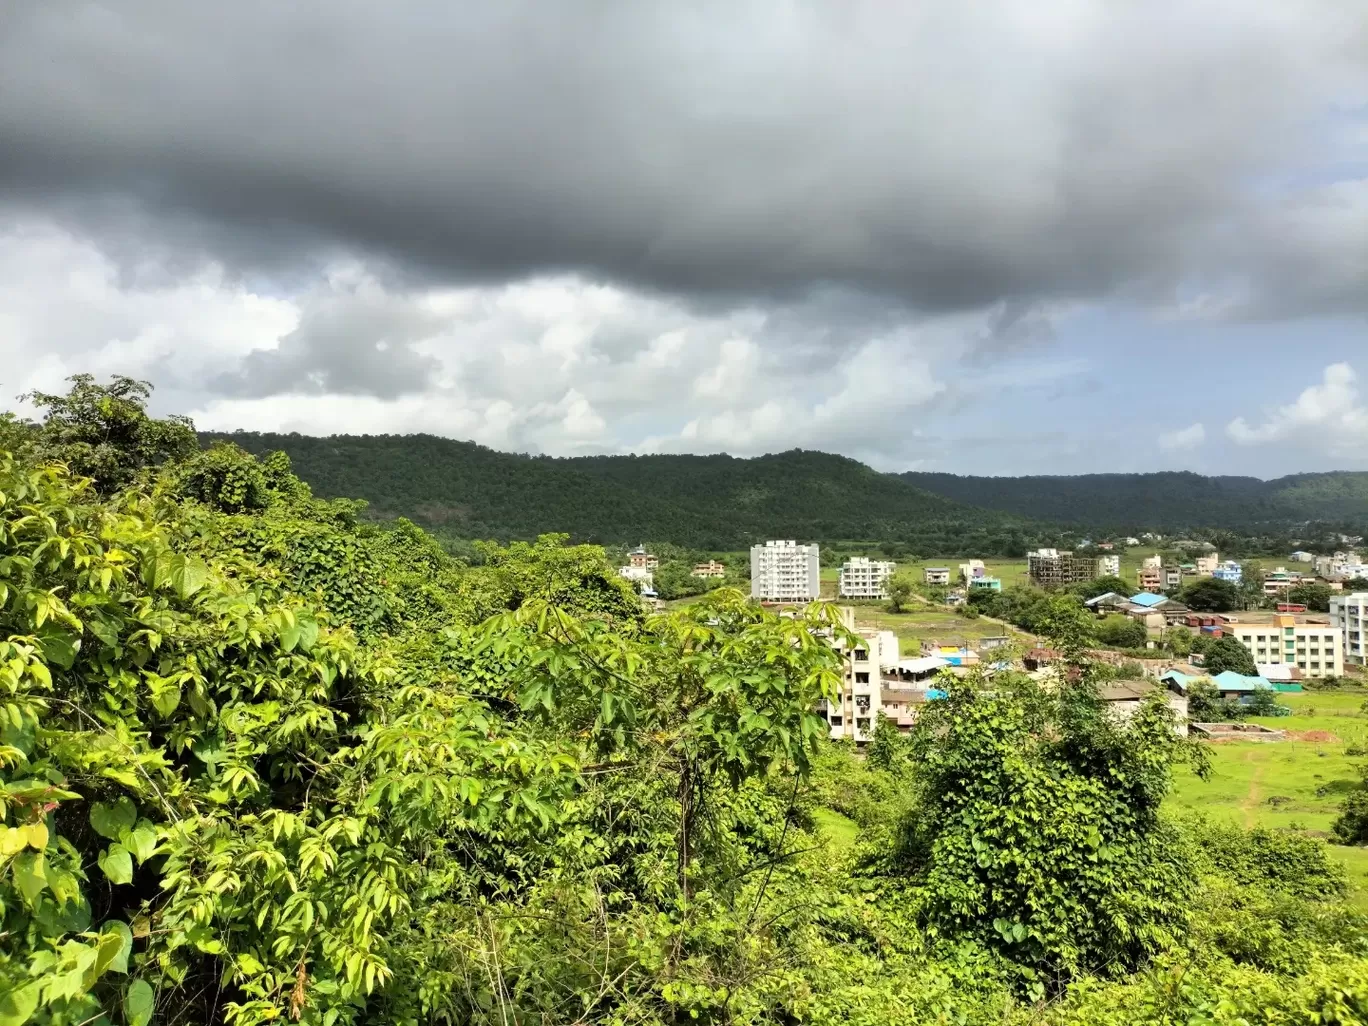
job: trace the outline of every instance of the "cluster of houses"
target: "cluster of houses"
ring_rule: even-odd
[[[852,609],[842,610],[846,626],[859,639],[853,646],[833,637],[832,643],[842,654],[844,663],[840,698],[820,703],[818,709],[827,722],[830,738],[869,742],[881,714],[902,732],[910,732],[927,703],[945,697],[944,674],[961,675],[980,665],[990,672],[1016,667],[1016,662],[997,651],[1007,652],[1008,636],[976,639],[976,648],[937,642],[923,642],[917,656],[903,656],[897,636],[891,631],[856,627]],[[1188,714],[1187,686],[1167,679],[1145,679],[1111,681],[1099,690],[1103,703],[1123,719],[1133,714],[1151,693],[1161,692],[1182,726]],[[1041,678],[1058,673],[1057,654],[1036,649],[1023,660],[1028,671]]]
[[[618,568],[618,575],[634,584],[642,597],[649,602],[658,598],[654,585],[654,575],[659,566],[659,557],[647,551],[643,545],[639,545],[628,553],[627,563]],[[719,561],[714,559],[696,564],[691,571],[691,576],[699,578],[725,578],[727,569],[726,565]]]

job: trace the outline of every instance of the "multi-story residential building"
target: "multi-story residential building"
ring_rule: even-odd
[[[870,560],[864,557],[853,557],[842,565],[839,580],[839,596],[846,598],[873,599],[887,599],[886,583],[896,568],[895,562]]]
[[[1220,563],[1219,555],[1213,552],[1212,554],[1197,557],[1195,561],[1194,568],[1197,576],[1214,576],[1215,570],[1219,567]]]
[[[986,569],[982,560],[976,559],[971,559],[966,562],[959,565],[959,579],[963,582],[969,581],[977,577],[981,577],[985,575]]]
[[[1223,580],[1238,585],[1242,580],[1242,566],[1239,562],[1228,560],[1217,566],[1211,576],[1219,580]]]
[[[1154,593],[1160,593],[1165,590],[1164,575],[1162,568],[1157,566],[1143,566],[1138,572],[1138,582],[1142,591]]]
[[[1249,650],[1256,663],[1295,665],[1309,678],[1343,675],[1343,642],[1340,628],[1326,623],[1299,623],[1293,614],[1276,614],[1271,624],[1230,624],[1226,630]]]
[[[658,557],[646,551],[643,546],[639,546],[629,553],[629,565],[633,567],[655,570],[658,566]]]
[[[1301,582],[1301,575],[1294,571],[1289,571],[1284,567],[1280,566],[1264,574],[1263,589],[1265,595],[1274,595],[1294,587]]]
[[[721,578],[726,576],[726,568],[724,564],[716,560],[696,564],[691,571],[691,576],[701,578]]]
[[[1095,557],[1076,556],[1071,551],[1060,552],[1054,549],[1041,549],[1028,553],[1027,557],[1029,578],[1035,583],[1046,588],[1058,587],[1092,580],[1099,576],[1099,560]]]
[[[1101,556],[1098,560],[1098,576],[1108,576],[1119,577],[1120,573],[1120,556],[1115,554]]]
[[[1001,579],[996,577],[977,577],[968,582],[968,587],[969,591],[983,590],[1002,591],[1002,585]]]
[[[887,667],[891,671],[899,664],[899,644],[897,636],[891,631],[860,629],[855,631],[860,641],[852,647],[838,641],[836,645],[844,657],[844,667],[841,698],[835,704],[824,700],[818,707],[827,720],[832,738],[852,738],[859,744],[868,741],[884,704],[883,670]],[[853,629],[853,611],[848,609],[842,612],[848,628]]]
[[[653,584],[653,572],[643,566],[626,565],[619,568],[618,572],[621,577],[646,588],[651,588]]]
[[[1331,625],[1340,631],[1345,661],[1355,665],[1368,665],[1368,592],[1356,592],[1351,594],[1331,596],[1329,606]]]
[[[1164,579],[1164,584],[1165,590],[1173,590],[1182,586],[1182,569],[1178,566],[1166,566],[1161,568]]]
[[[820,594],[819,571],[819,545],[800,545],[792,540],[777,540],[755,545],[751,547],[751,597],[760,601],[779,602],[803,602],[815,600]]]
[[[1162,557],[1156,553],[1155,555],[1144,557],[1141,565],[1142,569],[1159,569],[1162,565]]]
[[[948,586],[950,582],[950,570],[946,567],[926,567],[924,570],[924,578],[926,584]]]

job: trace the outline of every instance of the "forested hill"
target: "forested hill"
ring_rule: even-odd
[[[364,496],[378,517],[407,516],[436,529],[469,538],[520,538],[558,530],[598,542],[635,542],[646,538],[707,549],[731,549],[765,538],[890,540],[930,552],[971,543],[989,553],[1020,549],[1037,535],[1021,518],[963,505],[844,457],[800,450],[748,459],[725,456],[601,456],[563,459],[504,453],[471,443],[424,435],[340,436],[324,437],[238,432],[225,435],[201,435],[202,442],[223,437],[256,454],[278,449],[287,452],[297,473],[324,496]]]
[[[1285,527],[1310,520],[1368,524],[1368,472],[1343,472],[1297,475],[1266,481],[1251,477],[1209,477],[1189,472],[1060,476],[978,477],[938,473],[908,472],[899,476],[914,486],[969,504],[1032,518],[1096,529],[1180,529],[1202,527]]]

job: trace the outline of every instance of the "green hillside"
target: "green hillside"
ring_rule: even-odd
[[[964,544],[989,553],[1020,551],[1040,533],[1018,517],[966,506],[844,457],[798,450],[750,459],[721,456],[604,456],[560,459],[504,453],[471,443],[423,435],[306,437],[301,435],[240,432],[229,435],[202,435],[204,441],[226,437],[254,454],[284,449],[298,473],[322,495],[365,497],[378,517],[407,516],[445,533],[478,538],[524,538],[555,530],[602,543],[662,540],[705,549],[731,549],[776,536],[821,540],[854,539],[896,541],[924,551],[958,551]]]
[[[1206,527],[1247,528],[1284,528],[1312,520],[1368,525],[1368,471],[1295,475],[1270,481],[1249,477],[1209,477],[1189,472],[1060,476],[980,477],[910,471],[899,476],[908,483],[964,503],[1027,517],[1095,529],[1124,530],[1156,529],[1173,530]]]

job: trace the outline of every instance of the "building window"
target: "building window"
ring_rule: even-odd
[[[860,695],[855,697],[855,705],[857,713],[868,713],[870,706],[870,697],[866,695]]]
[[[867,650],[858,647],[854,652],[854,659],[858,662],[863,662],[868,660],[868,654]]]
[[[839,727],[843,725],[843,717],[840,715],[835,715],[830,718],[830,724],[833,726]]]
[[[868,684],[870,680],[870,675],[868,671],[857,671],[855,674],[855,683],[860,684]]]
[[[869,718],[857,718],[855,722],[857,732],[866,732],[869,727]]]

